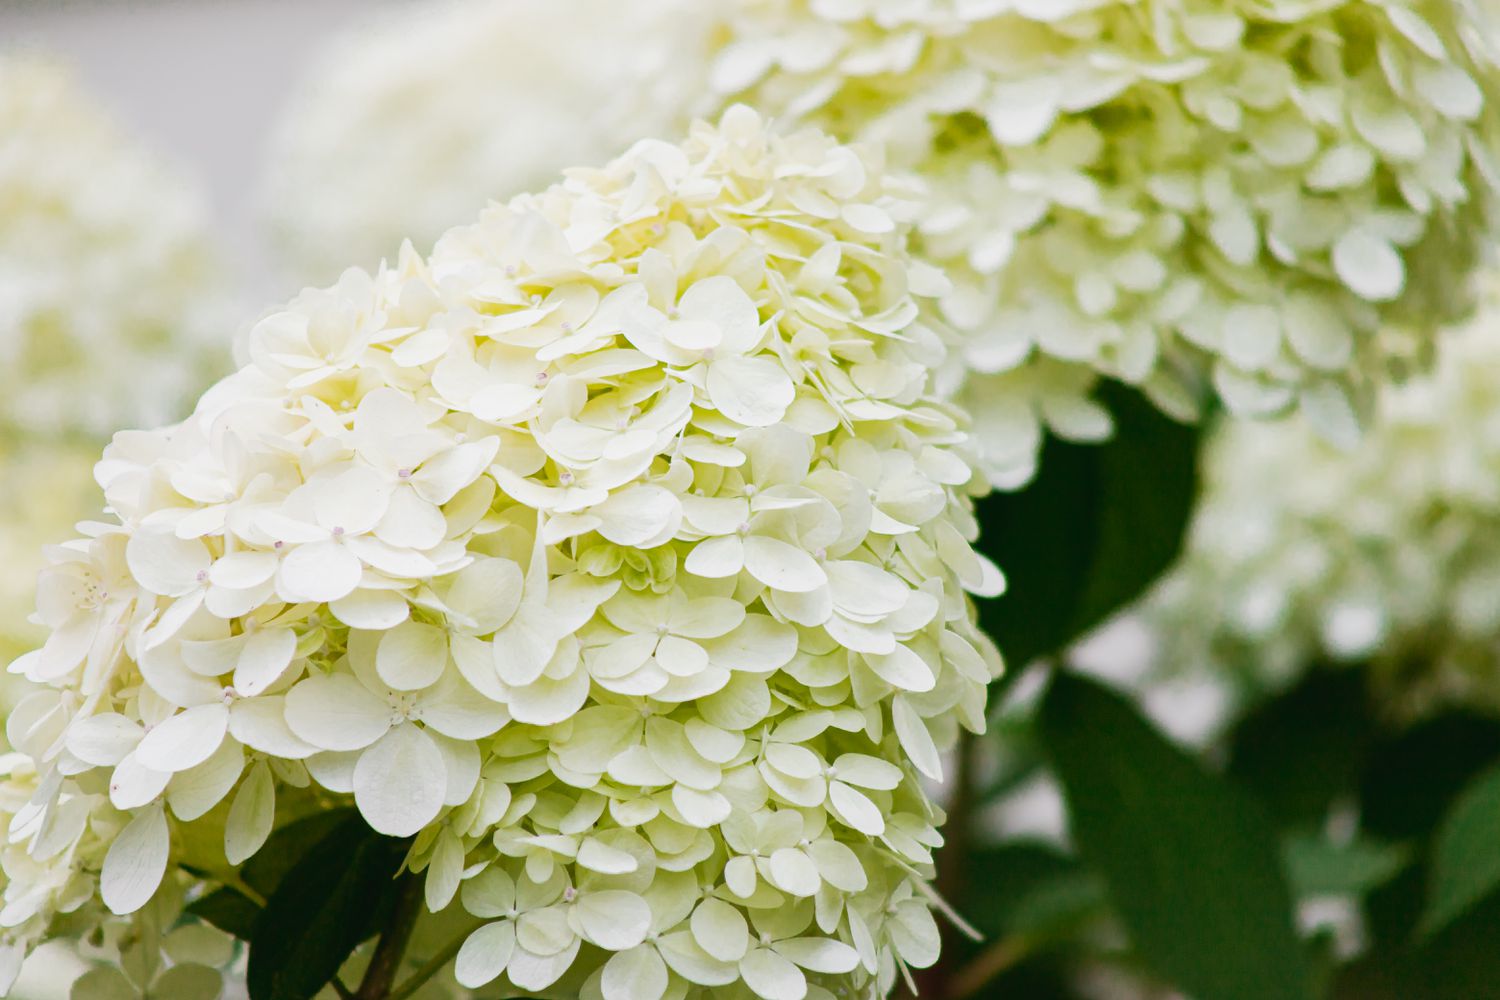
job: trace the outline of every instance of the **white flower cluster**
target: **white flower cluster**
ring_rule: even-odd
[[[441,232],[474,216],[490,200],[538,188],[572,164],[603,162],[639,139],[682,132],[693,117],[685,95],[700,94],[707,40],[717,0],[497,0],[440,0],[393,11],[339,40],[313,70],[279,129],[270,158],[266,202],[272,232],[298,276],[334,277],[353,260],[367,266],[392,258],[405,238],[425,251]]]
[[[1348,444],[1392,354],[1424,347],[1433,328],[1464,310],[1477,246],[1492,224],[1500,164],[1500,78],[1487,4],[1475,0],[740,0],[712,78],[716,91],[789,121],[817,124],[846,139],[888,142],[892,166],[918,171],[933,188],[915,251],[947,269],[955,289],[942,301],[946,318],[961,335],[953,376],[980,429],[995,428],[986,466],[997,485],[1019,485],[1031,476],[1040,422],[1066,438],[1095,439],[1109,432],[1108,415],[1087,397],[1098,372],[1144,386],[1168,411],[1187,416],[1210,379],[1232,413],[1264,416],[1299,406],[1328,437]]]
[[[203,200],[195,188],[129,139],[81,90],[62,65],[32,56],[0,56],[0,401],[0,426],[27,432],[108,434],[121,425],[150,426],[181,417],[195,394],[214,374],[219,355],[211,335],[219,298]]]
[[[812,131],[780,137],[743,106],[676,145],[646,140],[602,170],[578,170],[540,195],[519,197],[373,275],[351,269],[332,288],[308,291],[250,331],[249,365],[211,390],[180,427],[118,435],[97,471],[117,520],[53,551],[38,600],[50,639],[14,665],[35,687],[9,720],[16,747],[2,926],[14,952],[45,934],[49,916],[100,898],[116,914],[143,906],[202,816],[223,815],[223,859],[233,866],[257,852],[297,787],[350,797],[375,831],[406,837],[432,913],[456,906],[484,922],[457,954],[456,981],[538,992],[569,973],[603,1000],[732,995],[777,1000],[884,995],[906,968],[934,962],[939,943],[927,881],[942,814],[920,789],[960,727],[982,729],[986,685],[1000,667],[964,592],[997,592],[999,573],[973,551],[969,491],[984,487],[966,458],[962,415],[928,393],[943,344],[920,320],[916,299],[943,292],[943,278],[905,255],[904,199],[873,157]]]
[[[1211,671],[1258,686],[1280,683],[1318,662],[1367,663],[1395,711],[1420,712],[1445,701],[1500,706],[1500,453],[1500,303],[1491,302],[1473,327],[1444,339],[1435,372],[1384,393],[1378,420],[1356,450],[1344,453],[1317,439],[1298,423],[1222,426],[1206,454],[1205,490],[1182,563],[1144,606],[1144,614],[1160,637],[1166,669],[1180,673]]]

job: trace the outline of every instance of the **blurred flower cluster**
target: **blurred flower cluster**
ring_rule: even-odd
[[[791,121],[813,121],[844,137],[888,142],[892,164],[919,172],[934,188],[920,224],[919,253],[945,266],[956,287],[943,301],[943,316],[961,336],[949,374],[980,427],[993,430],[986,463],[996,484],[1015,485],[1031,477],[1040,424],[1067,438],[1093,440],[1108,432],[1108,416],[1086,398],[1097,372],[1141,385],[1171,413],[1189,415],[1208,379],[1232,413],[1260,417],[1299,407],[1325,437],[1350,443],[1373,387],[1392,364],[1420,360],[1437,325],[1466,311],[1473,260],[1493,228],[1500,156],[1500,110],[1485,101],[1500,77],[1488,12],[1470,0],[1276,0],[1272,2],[1073,0],[744,0],[731,18],[731,42],[714,59],[714,89]]]
[[[603,162],[642,138],[679,136],[700,109],[703,59],[721,0],[635,0],[627,5],[605,0],[441,0],[383,12],[336,43],[317,62],[275,137],[265,195],[271,230],[292,276],[302,282],[331,280],[351,262],[371,268],[410,238],[424,253],[441,232],[470,218],[490,200],[545,186],[566,167]]]
[[[972,549],[971,491],[984,486],[970,464],[962,415],[928,393],[941,342],[920,323],[916,297],[942,293],[941,277],[905,255],[904,190],[884,180],[878,159],[811,131],[781,138],[741,106],[676,145],[646,140],[616,162],[500,206],[374,275],[351,269],[331,288],[307,291],[250,331],[250,364],[212,389],[179,427],[118,435],[97,471],[116,519],[53,551],[38,594],[48,642],[16,663],[34,687],[10,718],[12,819],[2,924],[16,953],[45,937],[56,914],[101,907],[128,915],[149,902],[196,827],[223,830],[219,872],[256,854],[291,800],[351,798],[374,831],[415,840],[408,857],[434,914],[455,903],[484,922],[456,956],[458,983],[544,990],[569,973],[608,1000],[694,995],[736,982],[763,1000],[887,992],[897,977],[938,957],[928,878],[942,814],[921,789],[961,727],[983,729],[985,686],[1001,666],[964,592],[997,592],[999,573]]]
[[[1488,305],[1471,327],[1444,337],[1435,371],[1383,393],[1375,426],[1352,452],[1333,448],[1296,421],[1259,425],[1228,422],[1218,428],[1207,455],[1205,486],[1183,563],[1158,589],[1144,609],[1163,645],[1164,672],[1227,675],[1255,688],[1278,686],[1315,663],[1355,663],[1370,666],[1393,711],[1410,716],[1449,702],[1500,708],[1500,411],[1500,301]]]
[[[95,106],[61,65],[36,56],[0,57],[0,401],[0,422],[7,430],[55,437],[61,434],[107,435],[124,426],[152,426],[179,417],[227,353],[216,320],[221,320],[205,205],[197,189],[164,165]]]

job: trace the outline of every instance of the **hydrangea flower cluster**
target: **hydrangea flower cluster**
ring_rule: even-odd
[[[209,242],[204,202],[196,189],[133,141],[84,94],[65,67],[37,56],[0,56],[0,401],[0,427],[29,433],[106,435],[121,426],[149,426],[181,418],[195,394],[216,372],[219,355],[211,331],[222,298]]]
[[[1144,606],[1143,613],[1159,635],[1167,668],[1179,672],[1211,670],[1258,687],[1279,684],[1316,662],[1367,663],[1395,712],[1412,715],[1447,701],[1500,707],[1500,445],[1500,350],[1495,337],[1500,302],[1490,302],[1474,326],[1444,338],[1435,371],[1384,393],[1377,423],[1354,452],[1333,449],[1296,423],[1220,426],[1205,457],[1205,489],[1182,563]]]
[[[535,189],[572,164],[602,162],[642,138],[683,132],[692,116],[683,96],[700,93],[707,40],[720,0],[636,0],[626,7],[608,0],[444,0],[386,13],[336,42],[310,74],[275,139],[266,196],[270,227],[296,274],[334,277],[352,260],[368,265],[393,257],[404,238],[425,250],[441,232],[474,216],[489,200]]]
[[[477,223],[447,232],[427,259],[408,249],[373,276],[357,269],[264,318],[249,334],[247,366],[205,394],[190,420],[170,430],[119,434],[96,471],[115,519],[52,551],[37,610],[51,637],[14,665],[34,686],[8,724],[18,757],[4,799],[11,818],[1,925],[15,953],[46,934],[52,914],[94,904],[127,914],[148,903],[184,847],[223,827],[220,866],[252,857],[293,800],[350,798],[374,831],[406,838],[432,914],[459,908],[480,923],[456,957],[456,982],[539,992],[566,977],[603,1000],[730,995],[779,1000],[883,995],[906,969],[935,961],[939,941],[927,881],[942,815],[920,787],[960,728],[982,729],[986,685],[1001,666],[965,595],[998,591],[999,573],[972,549],[971,492],[984,488],[968,457],[963,414],[929,393],[943,343],[919,318],[918,300],[944,292],[942,276],[905,254],[907,191],[885,179],[878,158],[813,131],[782,137],[739,106],[677,145],[645,140],[605,168],[573,170],[559,186],[488,208]]]
[[[1209,380],[1231,412],[1260,417],[1299,407],[1331,439],[1349,444],[1386,366],[1423,351],[1434,328],[1466,309],[1477,248],[1492,229],[1500,170],[1500,70],[1485,4],[1459,0],[741,0],[732,19],[732,40],[715,59],[713,87],[785,120],[815,123],[845,138],[887,142],[893,166],[917,170],[934,188],[919,225],[918,253],[944,266],[955,286],[941,304],[960,337],[951,375],[981,428],[994,428],[987,468],[997,485],[1029,479],[1042,423],[1068,439],[1094,439],[1109,432],[1108,415],[1087,397],[1097,372],[1141,385],[1169,411],[1186,417]]]

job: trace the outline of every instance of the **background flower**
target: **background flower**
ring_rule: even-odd
[[[352,262],[368,267],[393,256],[407,237],[424,251],[442,231],[473,216],[486,202],[546,184],[567,165],[604,161],[639,139],[684,130],[696,108],[683,103],[701,84],[705,42],[718,1],[642,0],[624,8],[607,0],[446,0],[386,12],[332,44],[310,74],[276,137],[265,196],[273,235],[298,279],[330,280]]]
[[[1479,245],[1493,226],[1498,110],[1493,28],[1480,4],[1397,0],[1147,3],[1099,2],[1015,3],[864,0],[745,0],[729,16],[731,42],[716,56],[712,85],[729,100],[746,100],[785,120],[817,123],[844,137],[887,141],[893,165],[915,170],[934,187],[919,224],[918,252],[944,265],[955,283],[942,308],[958,337],[950,375],[961,398],[1003,430],[1000,447],[986,449],[994,482],[1014,486],[1031,477],[1035,449],[1010,449],[1018,428],[1046,426],[1065,438],[1092,440],[1108,432],[1107,415],[1087,399],[1096,372],[1143,386],[1169,413],[1190,415],[1207,381],[1235,414],[1264,416],[1299,407],[1326,438],[1351,443],[1373,386],[1387,379],[1391,365],[1426,353],[1435,327],[1464,313]]]
[[[1495,304],[1491,300],[1473,325],[1444,339],[1435,371],[1382,394],[1378,421],[1356,449],[1344,453],[1294,423],[1220,426],[1208,450],[1204,493],[1183,562],[1145,605],[1145,615],[1162,642],[1165,669],[1174,673],[1218,672],[1256,687],[1281,684],[1318,662],[1367,664],[1385,690],[1389,708],[1403,716],[1427,711],[1445,702],[1493,708],[1500,703],[1500,652],[1495,629],[1500,561],[1493,530],[1500,508],[1495,430],[1500,414],[1500,358],[1494,345]]]
[[[93,103],[61,65],[33,56],[0,55],[0,362],[0,421],[10,430],[54,436],[60,433],[107,434],[122,426],[149,426],[178,418],[223,358],[222,285],[218,284],[202,198],[196,188],[131,139]]]

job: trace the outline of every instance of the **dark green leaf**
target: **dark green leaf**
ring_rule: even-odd
[[[287,872],[334,830],[358,813],[352,806],[313,813],[274,831],[260,850],[246,862],[240,875],[247,885],[268,898],[276,891]]]
[[[1500,921],[1500,894],[1492,894],[1415,947],[1373,948],[1364,959],[1341,975],[1332,995],[1338,1000],[1500,1000]]]
[[[1481,774],[1465,789],[1441,825],[1431,861],[1431,891],[1421,926],[1422,935],[1432,935],[1500,887],[1500,765]]]
[[[1411,843],[1417,863],[1367,898],[1366,915],[1373,949],[1388,953],[1407,942],[1422,917],[1429,884],[1428,866],[1438,824],[1463,788],[1500,756],[1500,722],[1484,716],[1451,711],[1386,737],[1375,744],[1368,758],[1358,803],[1363,832],[1385,840]]]
[[[981,549],[999,564],[1008,581],[1007,593],[981,605],[982,619],[1015,671],[1035,657],[1054,653],[1139,595],[1177,557],[1196,491],[1197,430],[1167,418],[1136,391],[1108,382],[1099,395],[1115,416],[1116,433],[1108,443],[1081,446],[1049,437],[1044,447],[1036,480],[1021,492],[994,494],[980,502]]]
[[[1049,845],[1016,841],[972,854],[965,871],[974,889],[967,897],[964,916],[991,940],[1017,936],[1046,936],[1102,912],[1106,904],[1103,884],[1097,875]]]
[[[1277,843],[1262,810],[1244,791],[1208,773],[1148,725],[1125,699],[1092,681],[1059,672],[1042,702],[1039,728],[1065,790],[1072,831],[1083,857],[1104,875],[1112,901],[1139,955],[1155,972],[1199,1000],[1310,1000],[1311,988],[1307,957],[1294,929],[1291,897],[1283,876]]]
[[[1229,776],[1237,783],[1251,790],[1281,825],[1315,827],[1325,820],[1330,806],[1341,797],[1355,795],[1375,730],[1364,688],[1364,672],[1357,668],[1337,669],[1310,669],[1300,683],[1253,708],[1235,727],[1230,740]]]
[[[280,884],[257,919],[251,939],[247,980],[251,1000],[310,1000],[326,985],[356,946],[369,934],[371,915],[383,907],[409,843],[375,834],[358,815],[346,817],[303,855],[280,880]]]
[[[191,903],[186,909],[190,913],[239,939],[249,940],[260,911],[260,907],[236,890],[225,888],[215,891]]]
[[[1404,846],[1387,844],[1367,839],[1357,839],[1347,844],[1335,844],[1323,836],[1308,834],[1289,837],[1283,845],[1283,855],[1288,878],[1297,897],[1326,896],[1363,896],[1375,888],[1388,882],[1411,863],[1411,851]]]

